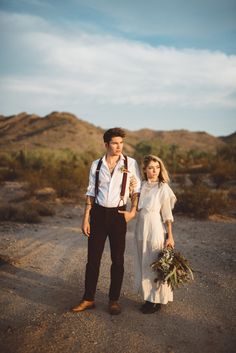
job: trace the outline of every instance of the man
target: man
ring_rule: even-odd
[[[85,291],[81,303],[72,309],[73,312],[80,312],[85,310],[94,308],[95,304],[94,300],[99,273],[100,263],[107,235],[109,238],[112,264],[111,267],[111,277],[109,295],[109,310],[110,314],[115,315],[121,313],[121,307],[118,301],[121,289],[124,271],[124,262],[125,240],[127,226],[127,222],[135,217],[138,198],[140,192],[141,182],[139,170],[137,163],[134,159],[123,155],[123,140],[125,133],[121,128],[113,128],[106,131],[103,136],[106,150],[106,154],[99,160],[93,162],[90,170],[89,183],[86,195],[86,202],[82,227],[83,232],[88,238],[88,255],[85,278]],[[129,190],[130,182],[133,177],[136,180],[133,192],[131,196],[131,207],[130,212],[126,211],[126,204],[129,197]]]

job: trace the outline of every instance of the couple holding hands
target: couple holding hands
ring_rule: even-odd
[[[172,227],[173,218],[172,211],[176,198],[168,184],[169,180],[167,171],[161,159],[152,155],[145,156],[143,160],[143,169],[144,179],[142,183],[137,162],[133,159],[122,154],[125,132],[119,128],[113,128],[106,131],[103,136],[106,150],[106,154],[100,159],[93,162],[90,169],[89,182],[86,195],[86,202],[82,227],[82,231],[88,238],[88,251],[85,278],[85,289],[83,297],[79,305],[73,307],[72,311],[78,313],[95,307],[95,295],[101,260],[107,236],[109,238],[111,257],[110,283],[108,309],[111,315],[121,314],[121,307],[119,303],[120,294],[124,272],[124,258],[127,223],[136,216],[136,212],[138,213],[135,231],[135,291],[142,294],[144,301],[140,309],[145,314],[154,313],[160,309],[161,305],[173,300],[173,293],[171,287],[166,283],[154,283],[155,275],[150,266],[152,262],[156,260],[158,253],[166,246],[174,246]],[[129,211],[125,210],[129,196],[131,200],[131,206]]]

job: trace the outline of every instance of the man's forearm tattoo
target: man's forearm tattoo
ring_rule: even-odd
[[[137,208],[138,204],[139,197],[139,193],[134,193],[133,195],[132,193],[131,200],[131,207],[133,208]]]

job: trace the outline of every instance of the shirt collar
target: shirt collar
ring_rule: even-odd
[[[122,155],[121,153],[120,158],[118,164],[121,160],[125,160],[125,158],[123,154]],[[106,154],[102,157],[102,161],[105,162],[106,162]]]

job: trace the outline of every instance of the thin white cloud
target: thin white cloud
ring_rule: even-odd
[[[40,17],[31,15],[29,14],[23,14],[1,11],[0,9],[0,24],[1,32],[2,32],[6,35],[13,32],[16,35],[22,32],[23,33],[27,33],[27,30],[36,30],[34,29],[39,28],[42,30],[46,30],[50,28],[52,28],[51,27],[47,21]]]
[[[117,1],[103,0],[73,0],[73,4],[87,6],[105,15],[113,20],[113,25],[123,32],[147,35],[172,36],[176,37],[180,36],[186,38],[191,36],[194,38],[210,38],[222,32],[232,31],[236,29],[235,18],[235,14],[236,8],[234,0],[206,0],[202,1],[190,0],[183,0],[167,1],[157,0],[137,1],[121,0]]]
[[[190,49],[180,50],[168,47],[154,47],[138,42],[107,35],[92,34],[83,30],[79,27],[73,32],[68,32],[60,29],[35,16],[15,14],[1,13],[1,19],[4,24],[5,36],[8,46],[18,46],[20,55],[15,59],[14,74],[5,74],[2,83],[2,89],[10,95],[14,92],[21,92],[27,106],[27,98],[29,94],[33,100],[37,100],[39,95],[61,99],[69,105],[76,101],[83,100],[92,100],[98,104],[163,106],[190,107],[236,107],[236,102],[233,98],[236,91],[236,56],[217,52]],[[27,66],[17,72],[17,66],[24,63],[27,57]],[[10,34],[12,41],[7,41]],[[35,65],[41,69],[34,70]],[[24,74],[20,73],[24,68]]]

